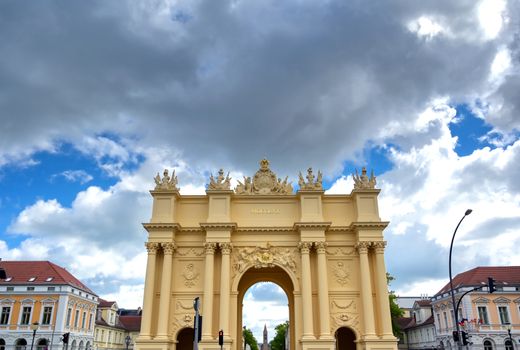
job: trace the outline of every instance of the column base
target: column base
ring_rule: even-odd
[[[394,336],[394,339],[369,339],[365,338],[357,342],[357,350],[398,350],[398,345],[397,340]]]
[[[335,340],[334,338],[328,339],[319,339],[307,340],[304,338],[300,341],[302,348],[302,350],[335,350]]]
[[[142,337],[138,337],[136,340],[135,345],[135,350],[169,350],[173,349],[173,344],[170,340],[142,339]]]

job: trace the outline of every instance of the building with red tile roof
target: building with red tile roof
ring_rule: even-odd
[[[459,274],[453,278],[453,284],[456,302],[461,299],[458,314],[460,329],[468,334],[474,347],[490,349],[511,348],[519,348],[520,332],[520,266],[491,266],[489,267],[477,267]],[[437,340],[438,346],[449,347],[455,347],[452,331],[456,330],[454,319],[454,308],[451,297],[450,282],[443,287],[432,297],[432,303],[437,333]],[[492,293],[489,292],[488,283],[489,276],[495,281],[496,291]]]
[[[127,349],[133,349],[135,340],[139,334],[141,321],[141,316],[136,312],[130,312],[134,310],[123,310],[127,313],[133,314],[126,316],[121,315],[118,307],[117,302],[100,299],[96,316],[94,343],[94,347],[98,350],[102,350]]]
[[[69,345],[70,349],[85,350],[90,348],[93,342],[93,333],[98,296],[89,288],[77,278],[65,269],[49,261],[0,261],[0,268],[6,271],[6,279],[0,279],[0,344],[4,344],[7,348],[22,347],[31,344],[34,336],[34,347],[39,350],[63,348],[62,338],[65,333],[69,333]],[[37,328],[35,334],[32,328]]]

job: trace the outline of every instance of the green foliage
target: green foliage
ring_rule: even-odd
[[[244,327],[243,333],[243,337],[244,337],[246,343],[250,345],[251,349],[252,350],[258,350],[258,343],[251,330]]]
[[[395,337],[402,338],[402,331],[397,323],[397,319],[404,315],[404,311],[400,308],[396,302],[397,297],[394,292],[390,290],[389,293],[389,300],[391,317],[393,333]],[[389,284],[396,279],[387,272],[386,276],[387,278],[387,283],[389,287]]]
[[[289,326],[289,322],[287,321],[284,323],[280,324],[275,327],[276,334],[272,341],[270,342],[271,350],[284,350],[285,344],[285,333],[286,333]]]

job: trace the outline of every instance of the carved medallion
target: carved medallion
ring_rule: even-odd
[[[348,270],[347,266],[345,266],[344,262],[337,262],[335,267],[333,269],[333,273],[336,278],[336,281],[343,286],[349,282],[349,276],[350,274]]]
[[[182,274],[185,280],[184,284],[189,288],[193,287],[198,281],[199,274],[198,270],[194,265],[193,263],[190,263],[186,265]]]
[[[238,180],[238,184],[235,190],[235,194],[247,194],[251,195],[256,194],[262,195],[271,194],[292,194],[292,186],[287,177],[282,181],[281,178],[277,178],[276,174],[269,169],[269,162],[266,158],[260,161],[260,167],[251,180],[251,177],[244,177],[244,183]]]

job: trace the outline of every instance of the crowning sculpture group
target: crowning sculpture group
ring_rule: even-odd
[[[237,185],[234,189],[234,193],[239,195],[293,194],[292,182],[288,182],[288,176],[285,177],[283,181],[277,177],[275,173],[270,170],[268,160],[264,158],[260,162],[260,168],[252,178],[244,176],[243,182],[238,180]],[[316,190],[320,191],[323,190],[322,177],[321,171],[315,176],[312,168],[308,168],[305,178],[300,171],[298,177],[298,185],[301,190],[311,191]],[[224,177],[224,170],[220,169],[216,178],[211,173],[207,190],[213,191],[224,190],[231,190],[231,179],[228,172]],[[155,190],[177,190],[178,180],[174,169],[171,178],[167,169],[165,168],[162,179],[158,172],[154,179],[156,184]],[[364,166],[360,176],[357,171],[352,176],[355,189],[374,189],[376,185],[376,178],[372,172],[370,177],[367,176],[367,172]]]

